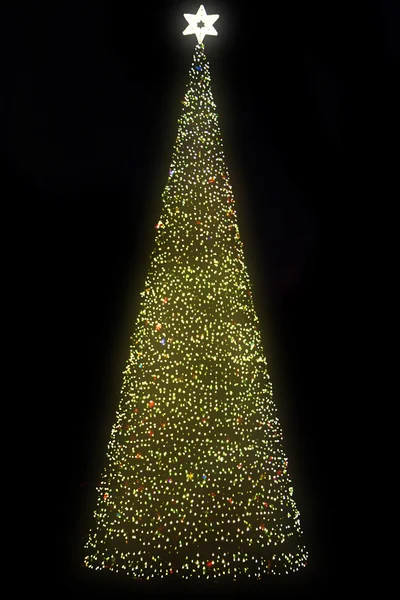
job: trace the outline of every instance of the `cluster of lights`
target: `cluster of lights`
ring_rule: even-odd
[[[282,442],[282,435],[263,349],[239,232],[234,198],[225,161],[216,107],[211,92],[209,67],[202,42],[195,49],[170,170],[163,196],[162,214],[156,226],[156,238],[121,390],[121,397],[107,452],[107,462],[98,491],[98,500],[87,544],[86,566],[96,569],[108,569],[143,578],[177,576],[212,578],[222,576],[238,577],[288,573],[306,565],[307,555]]]

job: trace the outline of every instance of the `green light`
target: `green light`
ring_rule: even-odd
[[[224,155],[218,116],[211,91],[209,67],[202,44],[196,45],[174,149],[163,197],[162,215],[155,227],[155,244],[141,298],[140,308],[123,377],[120,401],[111,434],[90,533],[86,545],[85,566],[95,569],[122,570],[130,576],[148,578],[178,575],[182,577],[259,576],[295,571],[306,564],[307,555],[282,440],[282,433],[270,381],[240,237],[234,198]]]

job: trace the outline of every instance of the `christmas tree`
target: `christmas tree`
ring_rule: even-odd
[[[168,179],[163,194],[162,214],[156,226],[156,237],[122,384],[121,396],[108,447],[106,464],[98,490],[98,500],[86,546],[85,566],[95,569],[108,569],[140,578],[158,578],[171,576],[205,578],[255,576],[289,573],[306,564],[307,555],[282,440],[282,432],[275,405],[240,237],[234,197],[224,156],[219,121],[210,85],[210,72],[203,41],[205,34],[217,35],[213,25],[219,15],[207,15],[202,6],[196,15],[184,15],[189,24],[184,33],[196,33],[197,39]]]

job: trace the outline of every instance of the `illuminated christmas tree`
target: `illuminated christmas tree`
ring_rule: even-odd
[[[282,432],[273,397],[239,231],[234,198],[225,161],[218,117],[210,85],[210,71],[203,44],[205,34],[217,35],[213,25],[219,15],[207,15],[202,6],[196,15],[184,15],[189,24],[183,34],[196,33],[197,39],[168,179],[163,195],[162,214],[156,226],[155,243],[124,375],[120,400],[108,447],[106,464],[98,490],[98,500],[86,547],[85,566],[96,569],[106,569],[146,579],[174,576],[207,578],[253,576],[289,573],[306,564],[307,556],[282,439]]]

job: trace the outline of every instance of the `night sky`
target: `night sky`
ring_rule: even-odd
[[[45,533],[31,536],[32,551],[41,553],[31,566],[43,575],[42,583],[74,592],[99,592],[94,576],[80,573],[80,548],[117,403],[125,364],[158,219],[196,37],[183,35],[184,12],[195,13],[200,3],[175,1],[161,3],[109,2],[88,0],[48,3],[36,0],[30,8],[1,8],[2,80],[1,92],[3,193],[11,217],[3,220],[4,237],[10,239],[6,263],[11,273],[16,329],[20,330],[15,354],[27,380],[22,399],[26,420],[36,424],[24,477],[31,481],[40,469],[40,491],[29,483]],[[347,377],[357,278],[366,268],[356,234],[366,226],[370,197],[376,206],[383,194],[378,168],[383,153],[382,133],[390,136],[390,115],[395,112],[395,75],[399,60],[399,9],[394,2],[364,2],[360,11],[334,2],[214,2],[204,3],[208,14],[219,13],[218,37],[206,37],[205,42],[242,237],[276,401],[280,414],[294,487],[311,556],[310,581],[335,586],[357,566],[357,549],[343,546],[344,532],[353,531],[347,484],[355,463],[348,450],[352,416],[358,409],[361,398],[351,395]]]

